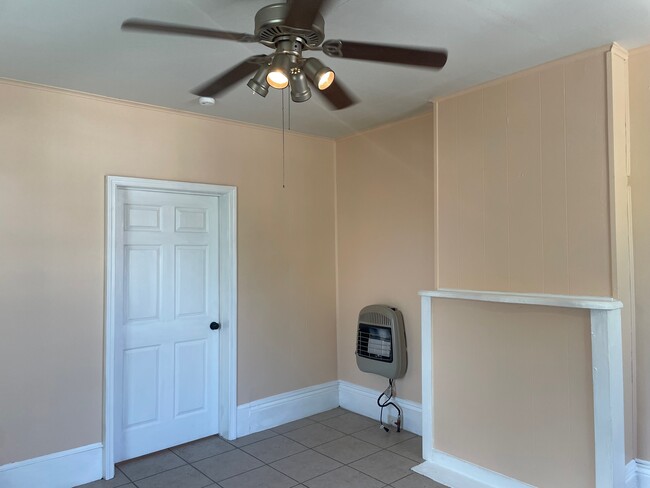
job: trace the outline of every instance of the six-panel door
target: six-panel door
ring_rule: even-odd
[[[218,197],[149,191],[118,190],[116,220],[116,280],[115,435],[115,462],[128,459],[210,435],[218,433],[218,331],[210,329],[210,322],[219,322],[218,297]]]

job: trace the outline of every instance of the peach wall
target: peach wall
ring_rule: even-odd
[[[600,53],[526,72],[438,102],[438,251],[439,255],[438,286],[446,288],[611,296],[608,172],[606,73],[605,54]]]
[[[632,173],[631,177],[634,236],[634,265],[636,296],[636,362],[637,386],[638,458],[650,461],[650,354],[650,276],[650,120],[650,47],[630,52],[629,62],[630,96],[630,145]]]
[[[624,103],[626,67],[621,59],[608,63],[609,50],[599,49],[544,65],[441,100],[436,105],[437,211],[437,285],[446,288],[581,295],[616,296],[626,304],[623,316],[626,447],[626,461],[635,458],[633,347],[629,258],[627,218],[625,171],[625,125]],[[530,462],[519,469],[514,465],[504,466],[503,461],[513,457],[507,442],[492,448],[493,468],[506,469],[505,474],[535,481],[537,467]],[[466,450],[458,455],[466,459],[481,440],[481,432],[464,427],[453,416],[449,422],[439,419],[447,427],[457,425],[454,435],[465,440]],[[549,359],[555,357],[554,346],[569,345],[560,328],[554,328],[540,345],[540,354]],[[491,432],[529,432],[512,417],[497,417]],[[565,439],[561,446],[573,445],[593,454],[593,439],[574,431],[572,440]],[[580,462],[564,478],[575,480],[576,486],[588,486],[592,479],[578,471]],[[564,423],[581,421],[579,410],[571,410],[546,429],[558,428]],[[462,315],[448,314],[449,327],[466,328],[470,326]],[[467,375],[464,385],[470,391],[485,387],[482,381]],[[545,367],[541,384],[553,381],[553,368]],[[495,375],[491,387],[502,391],[504,382]],[[582,375],[581,392],[591,385],[590,377]],[[468,409],[480,416],[480,406],[474,402]],[[561,384],[569,380],[566,372],[554,379]],[[614,169],[621,170],[621,179],[613,184]],[[540,486],[564,486],[546,479]],[[506,315],[502,327],[516,326]],[[547,452],[558,449],[548,439]],[[502,397],[501,406],[508,411],[507,397]],[[532,330],[528,329],[531,342],[538,340]],[[545,438],[541,429],[535,434]]]
[[[591,344],[589,311],[546,307],[433,299],[434,414],[435,448],[457,457],[539,487],[568,488],[588,488],[594,486],[594,456],[593,391],[591,385]]]
[[[337,379],[336,351],[334,205],[334,142],[290,133],[287,139],[287,186],[282,188],[281,136],[279,132],[160,109],[3,81],[0,90],[0,305],[2,312],[0,353],[0,465],[102,441],[102,353],[104,274],[104,176],[117,175],[232,185],[238,186],[239,345],[238,400],[240,404],[271,395]]]
[[[417,292],[422,289],[430,289],[433,285],[433,130],[431,113],[372,130],[338,141],[336,153],[338,281],[338,369],[340,379],[382,391],[386,386],[386,380],[382,377],[358,371],[355,360],[356,328],[360,309],[366,305],[380,303],[398,307],[404,314],[409,360],[408,370],[404,379],[397,381],[398,396],[418,403],[421,399],[420,306]]]

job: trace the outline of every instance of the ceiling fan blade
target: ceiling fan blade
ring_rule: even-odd
[[[121,26],[122,30],[161,33],[202,37],[235,41],[238,42],[257,42],[257,38],[251,34],[223,31],[169,23],[139,19],[127,19]]]
[[[447,51],[443,49],[431,49],[390,45],[365,43],[339,40],[328,40],[323,43],[322,48],[324,53],[329,56],[381,62],[438,69],[444,67],[447,61]]]
[[[219,94],[228,89],[233,85],[257,70],[260,65],[269,60],[269,57],[265,55],[259,55],[251,57],[236,65],[227,71],[206,82],[193,90],[192,93],[201,97],[214,97]]]
[[[359,101],[343,86],[341,82],[336,79],[327,89],[321,91],[314,85],[316,91],[326,99],[334,110],[338,110],[346,108],[355,104]]]
[[[289,7],[289,11],[284,21],[285,25],[298,28],[309,29],[312,27],[314,21],[327,0],[288,0]]]

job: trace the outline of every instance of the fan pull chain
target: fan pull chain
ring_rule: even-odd
[[[282,105],[282,188],[285,189],[285,109],[284,94],[284,90],[281,91]]]

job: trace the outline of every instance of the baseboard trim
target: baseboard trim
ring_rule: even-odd
[[[102,478],[102,458],[103,450],[101,442],[27,460],[0,466],[0,485],[4,488],[26,488],[30,487],[49,488],[68,488],[97,480]]]
[[[237,436],[240,437],[274,427],[331,409],[339,407],[339,386],[338,381],[329,382],[257,400],[237,407]]]
[[[434,449],[430,454],[429,460],[411,469],[416,472],[442,484],[452,487],[475,488],[533,488],[531,485],[479,466]]]
[[[636,485],[634,485],[634,488],[650,488],[650,461],[637,459],[634,461],[636,465]]]
[[[377,404],[377,399],[381,392],[379,391],[357,385],[340,379],[339,384],[339,404],[341,407],[364,416],[378,419],[380,414],[380,408]],[[403,428],[408,431],[416,434],[421,435],[422,431],[422,404],[398,398],[394,401],[403,409]]]

